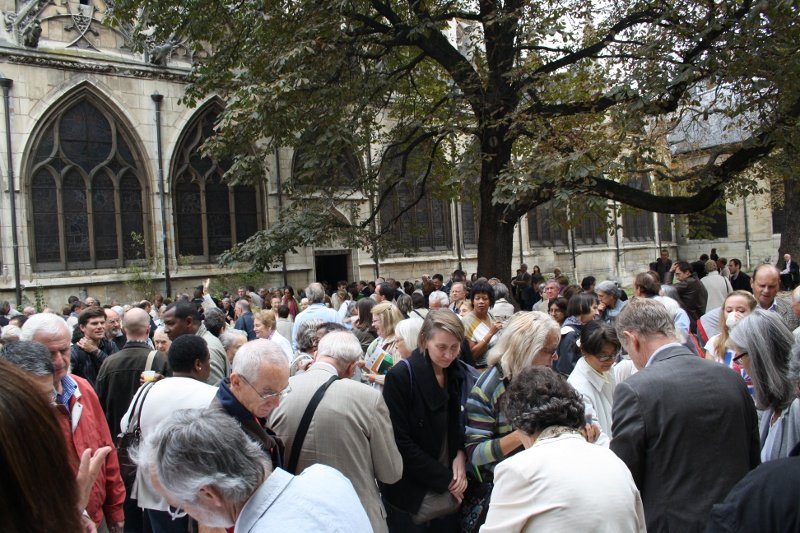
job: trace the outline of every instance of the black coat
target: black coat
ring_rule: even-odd
[[[751,278],[744,272],[740,271],[735,279],[731,276],[730,280],[733,290],[743,290],[752,293]]]
[[[383,395],[391,416],[396,443],[403,459],[403,477],[397,483],[389,485],[381,484],[381,492],[389,502],[399,508],[412,513],[417,512],[428,489],[440,493],[447,491],[452,478],[452,469],[444,466],[438,461],[443,441],[447,438],[448,463],[452,463],[458,451],[464,448],[464,428],[460,421],[461,406],[460,401],[461,386],[465,378],[463,366],[454,361],[446,370],[446,389],[439,387],[429,358],[416,349],[406,363],[397,363],[386,376]]]

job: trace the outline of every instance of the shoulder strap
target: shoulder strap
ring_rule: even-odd
[[[157,350],[152,350],[148,355],[145,368],[145,371],[150,371],[152,370],[152,366]]]
[[[133,433],[138,431],[140,427],[141,412],[145,399],[155,382],[149,382],[144,384],[139,391],[137,396],[134,400],[134,407],[130,416],[126,433]]]
[[[407,368],[409,373],[410,383],[410,388],[413,394],[413,373],[410,364],[406,358],[404,358],[400,360],[402,361],[400,362],[404,363]]]
[[[320,386],[312,397],[302,417],[294,439],[291,452],[287,466],[287,471],[292,474],[296,474],[296,469],[302,447],[313,416],[318,406],[327,390],[335,381],[339,379],[339,375],[333,375],[327,382]]]

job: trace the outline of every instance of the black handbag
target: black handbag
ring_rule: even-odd
[[[141,436],[140,424],[141,414],[141,410],[147,395],[155,382],[148,382],[143,385],[138,392],[133,401],[134,406],[129,419],[127,431],[121,433],[117,436],[116,447],[120,469],[120,475],[126,487],[129,488],[133,485],[136,475],[137,467],[130,455],[130,450],[138,447]]]

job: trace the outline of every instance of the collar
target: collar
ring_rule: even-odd
[[[768,308],[768,311],[776,312],[778,311],[777,300],[777,296],[773,301],[772,305]]]
[[[130,347],[149,347],[149,345],[146,341],[128,340],[127,341],[123,347],[123,349]]]
[[[606,372],[605,375],[598,372],[591,367],[585,359],[584,357],[581,357],[576,364],[576,371],[579,365],[581,373],[590,384],[598,391],[602,391],[604,385],[611,382],[610,380],[613,375],[613,371]]]
[[[312,364],[309,370],[314,369],[319,369],[319,370],[331,373],[333,375],[338,375],[338,371],[332,364],[325,362],[318,361]]]
[[[250,531],[253,525],[268,512],[269,508],[273,505],[294,478],[293,475],[279,468],[275,468],[272,472],[247,501],[243,507],[236,521],[234,529],[237,531]]]
[[[463,379],[462,371],[459,365],[459,359],[454,360],[451,364],[445,371],[446,377],[445,384],[446,390],[441,388],[436,379],[432,365],[428,357],[424,356],[421,351],[417,348],[408,359],[413,373],[413,379],[418,385],[418,389],[425,402],[431,410],[436,410],[442,407],[448,400],[448,391],[457,391],[459,386],[457,382]]]
[[[683,345],[677,342],[673,342],[661,346],[656,350],[652,354],[645,366],[645,368],[650,366],[659,355],[663,354],[667,349],[676,347],[683,348]]]
[[[70,407],[70,401],[74,394],[75,398],[79,398],[80,394],[77,383],[71,378],[69,374],[67,374],[61,379],[62,390],[61,394],[57,395],[56,401],[59,405],[63,405],[68,411]]]
[[[225,410],[233,417],[242,422],[254,419],[254,415],[247,410],[232,393],[230,389],[230,378],[226,378],[221,381],[217,391],[216,398]]]

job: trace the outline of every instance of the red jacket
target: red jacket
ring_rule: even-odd
[[[108,456],[94,483],[86,510],[96,525],[100,525],[105,516],[108,526],[124,521],[123,505],[126,494],[124,485],[120,475],[118,458],[105,416],[95,392],[87,380],[71,374],[71,378],[78,384],[78,388],[70,400],[70,418],[63,408],[56,409],[57,417],[66,441],[73,468],[76,472],[82,453],[87,449],[95,450],[103,446],[112,446],[112,451]],[[77,423],[74,432],[72,428],[73,418]]]

